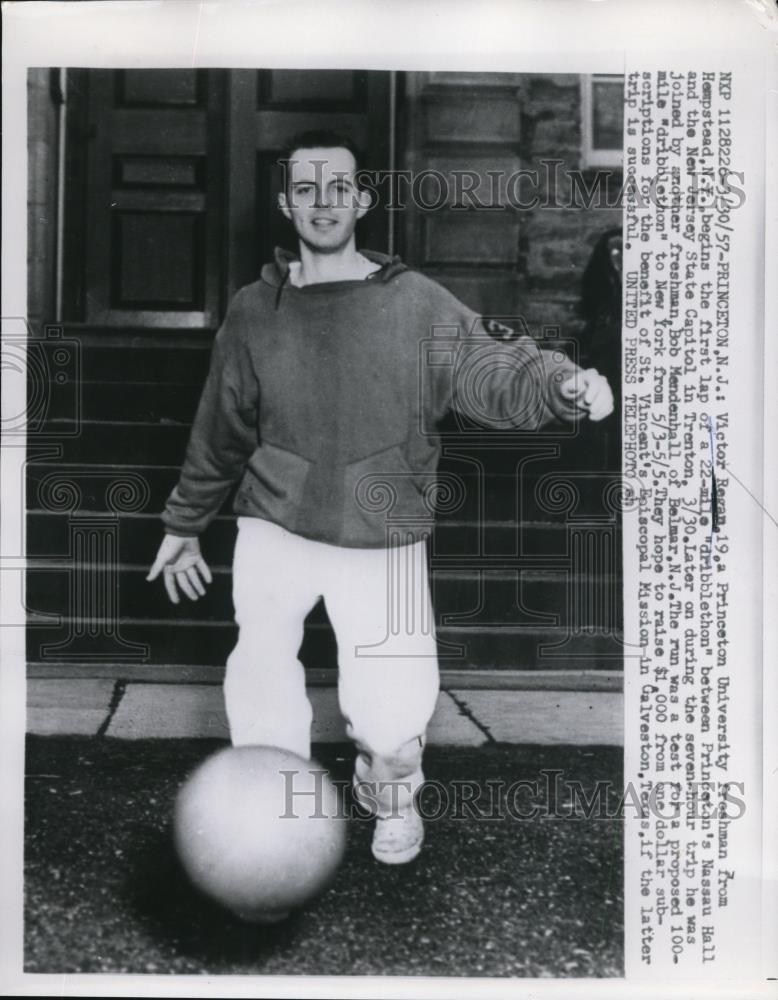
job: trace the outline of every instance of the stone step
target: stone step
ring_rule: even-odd
[[[80,343],[80,369],[82,382],[122,383],[131,382],[163,383],[201,387],[207,375],[211,354],[212,334],[203,334],[199,344],[192,343],[190,334],[186,345],[182,345],[180,331],[170,336],[167,343],[150,346],[148,332],[133,339],[117,342],[117,333],[108,330],[100,343],[99,333],[91,333],[88,340],[71,333],[71,337]]]
[[[430,523],[430,564],[455,568],[520,568],[541,570],[567,567],[570,563],[570,539],[574,531],[584,530],[587,526],[531,522],[499,522],[477,525],[455,521],[440,520]],[[100,533],[116,536],[111,549],[116,566],[150,566],[162,541],[164,526],[156,514],[88,515],[34,511],[27,515],[27,554],[32,559],[69,559],[74,550],[74,537],[85,530],[86,525]],[[212,568],[231,566],[237,530],[234,516],[222,515],[214,519],[200,539],[204,558]]]
[[[495,627],[541,625],[596,624],[613,619],[619,600],[619,580],[614,576],[593,578],[583,575],[572,575],[562,570],[548,572],[472,569],[461,570],[440,568],[430,571],[433,602],[439,623],[452,625],[458,622]],[[27,572],[28,611],[38,615],[69,614],[77,593],[87,586],[96,594],[104,594],[113,587],[112,599],[120,617],[140,620],[162,618],[174,622],[195,618],[199,621],[228,622],[233,621],[232,576],[228,570],[219,568],[205,594],[194,603],[184,596],[178,606],[168,600],[162,581],[146,582],[147,567],[106,568],[103,564],[80,565],[77,576],[71,566],[51,563],[45,566],[31,566]],[[320,602],[314,620],[324,620],[325,616]]]
[[[122,620],[118,623],[90,618],[84,621],[65,619],[53,625],[31,624],[27,631],[27,661],[46,664],[67,663],[139,663],[164,665],[174,663],[223,667],[236,639],[236,626],[192,619],[173,624],[166,620]],[[619,669],[624,652],[617,635],[581,632],[573,633],[562,627],[489,627],[481,624],[470,627],[442,626],[438,628],[438,650],[441,666],[446,669],[543,670],[564,669],[585,666],[590,669]],[[312,669],[336,669],[337,649],[331,629],[323,623],[309,622],[302,637],[300,657],[305,666]]]
[[[440,685],[442,690],[538,691],[624,692],[624,675],[620,669],[591,669],[587,667],[574,667],[567,669],[523,671],[517,670],[488,670],[444,669],[440,671]],[[224,668],[204,665],[179,664],[85,663],[45,663],[29,661],[26,673],[28,684],[34,680],[105,680],[125,684],[132,682],[183,684],[220,684],[224,676]],[[310,689],[322,687],[336,687],[338,682],[338,669],[308,668],[305,672],[306,685]]]
[[[515,478],[517,467],[521,466],[524,475],[538,477],[547,474],[572,474],[582,483],[594,476],[616,476],[620,467],[618,440],[613,431],[586,423],[576,427],[552,427],[538,432],[505,430],[496,432],[475,428],[463,430],[454,416],[441,424],[442,458],[441,470],[467,476],[509,475]],[[182,389],[176,398],[154,400],[153,393],[145,392],[135,409],[154,407],[155,419],[131,419],[129,413],[121,412],[113,419],[100,419],[81,412],[78,417],[48,419],[35,426],[35,440],[60,443],[63,451],[59,461],[72,465],[100,465],[120,461],[122,465],[179,467],[183,459],[190,432],[190,418],[167,416],[182,405],[188,394]],[[52,410],[61,410],[71,405],[52,400]],[[124,390],[118,389],[117,400]]]
[[[468,461],[445,455],[440,468],[440,480],[443,485],[453,483],[462,499],[457,505],[447,505],[441,494],[435,515],[439,524],[451,522],[480,524],[497,521],[564,521],[570,518],[616,516],[618,473],[564,469],[562,461],[531,462],[518,476],[515,470],[507,472],[485,462],[483,475]],[[109,460],[88,465],[69,462],[29,462],[27,468],[27,508],[33,511],[127,512],[153,514],[160,512],[179,477],[179,466],[125,463],[126,454],[111,451]],[[232,492],[221,510],[226,514],[231,510]]]
[[[150,330],[146,329],[130,330],[70,327],[65,326],[63,338],[37,341],[35,349],[48,355],[65,347],[73,357],[73,369],[80,380],[120,382],[129,381],[167,382],[178,384],[202,384],[207,373],[215,331]],[[575,352],[576,343],[568,338],[548,337],[539,342],[546,351],[560,348],[570,354]],[[37,366],[43,371],[57,366]],[[553,304],[546,301],[545,306],[553,309]]]
[[[81,415],[84,420],[151,424],[155,425],[170,422],[189,425],[193,419],[202,389],[199,383],[187,385],[158,381],[153,383],[125,381],[81,381],[80,394]],[[64,394],[52,394],[48,416],[49,420],[66,420],[71,414],[70,402]]]

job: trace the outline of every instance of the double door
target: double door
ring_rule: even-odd
[[[212,329],[218,325],[228,300],[237,288],[255,278],[276,244],[294,248],[294,234],[275,205],[282,175],[277,160],[289,137],[304,130],[325,128],[347,133],[365,152],[367,166],[386,167],[391,145],[389,72],[338,70],[143,70],[71,71],[68,99],[66,242],[64,283],[65,319],[96,327]],[[363,243],[379,249],[388,247],[388,215],[378,206],[364,221]]]

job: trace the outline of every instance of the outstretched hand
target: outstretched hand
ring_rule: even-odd
[[[212,583],[212,575],[201,553],[198,537],[182,537],[166,534],[161,544],[155,560],[146,578],[149,582],[155,580],[162,571],[165,586],[170,600],[177,605],[180,599],[177,587],[193,601],[205,595],[205,583]]]
[[[610,415],[614,409],[614,397],[610,386],[606,378],[595,369],[581,370],[561,385],[561,392],[565,399],[574,401],[578,407],[586,412],[592,421],[599,421]]]

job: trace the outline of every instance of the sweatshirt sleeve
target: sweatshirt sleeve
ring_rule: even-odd
[[[561,386],[580,369],[562,350],[541,348],[536,340],[527,335],[517,335],[506,325],[490,320],[484,320],[446,292],[444,303],[448,308],[447,318],[435,319],[434,326],[451,331],[449,345],[437,337],[433,343],[435,349],[430,356],[445,357],[445,362],[436,364],[428,374],[438,418],[450,409],[479,425],[491,429],[516,429],[534,431],[555,423],[572,423],[581,414],[577,405],[562,394]]]
[[[209,371],[197,409],[178,483],[168,498],[162,517],[166,533],[182,536],[199,536],[217,514],[232,485],[242,474],[249,458],[257,446],[257,419],[259,388],[245,340],[246,321],[241,322],[241,306],[237,296],[215,338]]]

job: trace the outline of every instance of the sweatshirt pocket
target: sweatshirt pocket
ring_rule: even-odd
[[[361,540],[361,544],[381,544],[386,537],[387,526],[411,518],[430,519],[423,500],[423,487],[427,477],[410,469],[400,445],[395,445],[346,466],[344,488],[344,526],[346,535]]]
[[[236,497],[236,512],[248,513],[278,521],[287,521],[296,513],[300,505],[311,464],[308,460],[293,452],[268,442],[264,442],[254,452],[249,460],[247,469]]]

